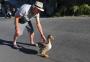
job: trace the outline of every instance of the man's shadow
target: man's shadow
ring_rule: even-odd
[[[22,47],[18,49],[20,51],[26,54],[31,54],[36,55],[38,52],[36,50],[32,49],[28,49],[24,47],[20,46]],[[16,49],[14,48],[13,47],[13,41],[9,41],[0,39],[0,45],[6,45],[12,48],[12,49]],[[30,45],[30,44],[25,43],[17,42],[17,44]]]

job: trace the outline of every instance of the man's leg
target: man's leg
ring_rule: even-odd
[[[16,45],[16,41],[18,37],[17,36],[15,32],[13,40],[13,45]]]
[[[17,48],[18,48],[17,43],[16,45],[16,40],[17,40],[19,36],[17,34],[16,36],[16,32],[14,35],[13,42],[13,46]]]
[[[30,44],[35,44],[34,41],[34,36],[35,38],[34,34],[35,35],[33,27],[31,21],[29,21],[28,23],[28,27],[27,25],[26,27],[28,31],[29,35]]]
[[[30,44],[36,44],[34,43],[34,39],[35,35],[34,37],[34,32],[29,32]]]
[[[19,25],[20,31],[21,32],[17,34],[16,32],[16,28],[15,27],[15,32],[13,40],[13,46],[18,47],[16,43],[17,39],[22,35],[26,25],[28,24],[26,22],[25,24],[21,24]]]

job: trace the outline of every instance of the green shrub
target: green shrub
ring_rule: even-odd
[[[87,4],[83,4],[79,6],[78,13],[81,15],[90,15],[90,6]]]
[[[55,16],[68,16],[66,15],[70,16],[72,15],[76,16],[83,15],[90,15],[90,6],[87,4],[83,4],[79,5],[67,6],[68,7],[64,6],[60,7],[60,9],[58,9],[58,10],[55,14]]]
[[[75,5],[69,8],[71,10],[70,13],[71,11],[73,15],[77,15],[77,10],[78,12],[79,6],[77,5]]]

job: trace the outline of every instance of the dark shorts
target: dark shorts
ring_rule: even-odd
[[[23,24],[19,23],[20,33],[22,36],[24,29],[25,31],[25,27],[26,28],[28,32],[34,32],[33,26],[31,22],[32,21],[29,21]]]
[[[32,24],[31,21],[28,21],[28,25],[26,27],[28,32],[34,32],[34,29]]]

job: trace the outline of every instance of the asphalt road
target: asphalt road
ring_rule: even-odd
[[[12,43],[14,32],[14,18],[8,19],[0,18],[0,62],[90,62],[90,18],[88,17],[61,17],[59,18],[41,18],[41,21],[43,28],[44,31],[46,36],[49,34],[52,34],[55,38],[55,39],[53,43],[53,47],[50,52],[49,50],[49,56],[51,56],[47,59],[43,58],[39,56],[38,55],[38,47],[30,46],[28,40],[28,35],[27,31],[24,31],[24,33],[17,41],[19,45],[23,46],[23,48],[19,49],[13,49],[12,47]],[[35,29],[35,42],[39,42],[40,40],[40,36],[36,28]],[[35,22],[33,18],[32,22],[35,28]]]

